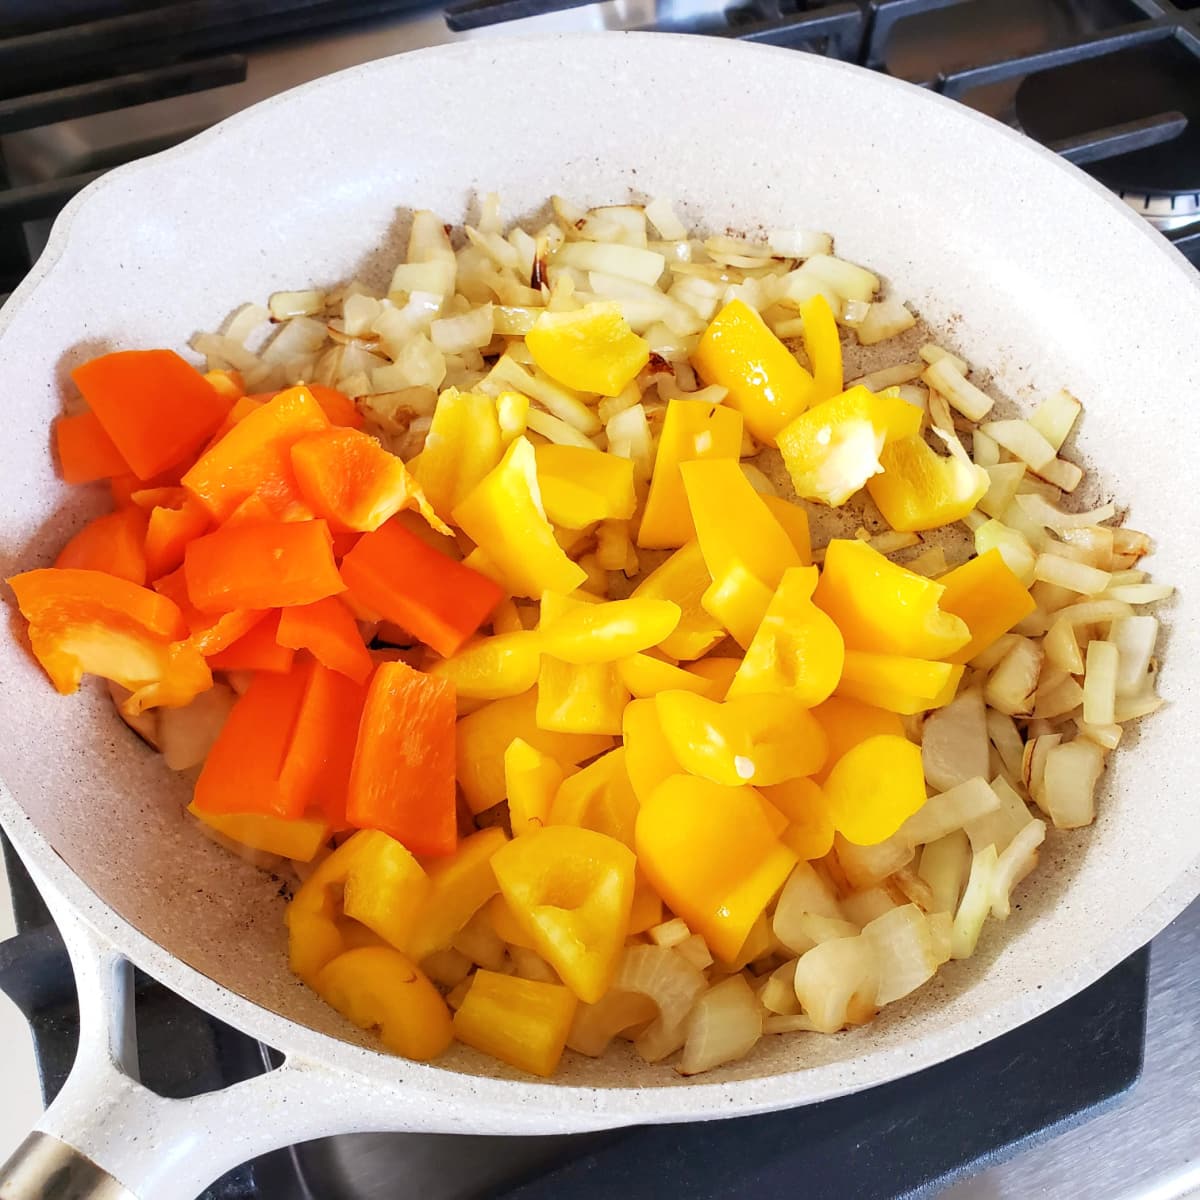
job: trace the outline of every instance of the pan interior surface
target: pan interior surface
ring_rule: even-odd
[[[995,391],[1026,410],[1040,394],[1066,385],[1084,401],[1086,413],[1074,452],[1158,545],[1151,569],[1180,592],[1162,615],[1168,630],[1161,684],[1168,708],[1140,725],[1111,758],[1094,828],[1052,836],[1008,923],[989,922],[977,957],[945,967],[933,983],[852,1035],[765,1038],[749,1059],[704,1077],[757,1107],[794,1103],[874,1083],[959,1052],[1036,1014],[1094,979],[1151,935],[1196,893],[1200,838],[1190,771],[1200,565],[1189,549],[1200,521],[1200,490],[1190,484],[1192,448],[1200,444],[1200,288],[1182,260],[1078,173],[972,113],[895,82],[808,56],[717,40],[612,34],[602,37],[476,42],[362,66],[260,106],[179,149],[107,176],[64,217],[45,264],[7,310],[0,334],[0,390],[6,431],[0,442],[0,567],[5,575],[49,563],[66,538],[105,504],[104,488],[68,488],[55,478],[49,429],[69,392],[69,368],[107,349],[185,345],[196,330],[215,329],[237,304],[280,290],[357,279],[383,285],[403,254],[410,209],[428,207],[454,223],[477,212],[481,195],[497,190],[509,219],[535,213],[553,191],[586,205],[669,196],[689,223],[720,233],[802,228],[832,231],[838,254],[872,267],[952,346],[991,373]],[[182,816],[191,781],[171,774],[118,720],[101,688],[58,697],[16,636],[0,645],[0,773],[12,797],[2,807],[24,848],[45,854],[42,838],[101,900],[158,946],[143,965],[186,991],[173,958],[265,1009],[340,1040],[363,1040],[287,972],[280,883],[210,843]],[[597,1062],[572,1056],[550,1085],[690,1090],[677,1111],[724,1116],[708,1089],[618,1052]],[[438,1068],[505,1077],[496,1065],[457,1049]],[[257,1010],[231,998],[227,1019],[256,1031]],[[359,1056],[379,1078],[394,1064]],[[33,826],[16,828],[12,800]],[[422,1080],[454,1079],[435,1067]]]

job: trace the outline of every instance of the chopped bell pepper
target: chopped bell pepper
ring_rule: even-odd
[[[722,656],[708,656],[690,664],[686,671],[708,682],[709,690],[701,693],[713,700],[720,701],[726,699],[734,678],[743,661],[741,658]]]
[[[78,484],[124,475],[131,469],[93,412],[86,410],[75,415],[59,417],[54,426],[54,437],[62,477],[67,483]]]
[[[554,594],[549,593],[543,597],[539,632],[545,653],[563,661],[578,664],[610,663],[658,645],[674,631],[681,619],[680,607],[671,601],[644,596],[592,604],[572,604],[564,609],[560,603],[566,597],[558,597],[559,609],[548,614],[547,603]]]
[[[510,827],[514,837],[531,832],[548,824],[552,804],[564,776],[564,769],[558,762],[521,738],[514,738],[504,752],[505,787],[508,804]]]
[[[571,592],[585,581],[587,572],[569,559],[556,540],[540,498],[534,448],[526,437],[513,439],[500,462],[453,509],[454,520],[499,569],[512,594],[537,598],[545,591]]]
[[[177,605],[156,592],[103,572],[53,567],[26,572],[7,579],[16,594],[19,609],[28,622],[32,650],[60,694],[75,692],[84,673],[96,674],[116,682],[133,693],[123,707],[131,716],[152,705],[181,706],[212,685],[211,674],[202,657],[188,641],[186,624]]]
[[[315,978],[312,986],[324,1000],[359,1028],[377,1029],[382,1043],[388,1050],[413,1060],[428,1061],[446,1051],[453,1039],[451,1016],[445,1000],[423,972],[404,955],[389,947],[366,947],[347,951],[332,959]]]
[[[632,594],[635,599],[644,597],[669,600],[681,609],[680,621],[671,633],[659,643],[659,649],[677,660],[699,659],[725,637],[725,630],[721,623],[705,611],[700,600],[712,583],[698,541],[693,540],[686,543],[638,583]]]
[[[254,613],[259,617],[245,633],[218,650],[211,650],[212,639],[201,635],[202,652],[206,654],[211,668],[215,670],[236,671],[246,670],[285,673],[292,669],[295,657],[295,649],[279,643],[277,636],[281,618],[281,611],[273,614]],[[238,614],[230,613],[225,617],[232,617]]]
[[[387,451],[374,437],[355,429],[335,427],[305,436],[291,446],[291,464],[302,496],[312,512],[328,520],[333,530],[367,532],[377,529],[403,508],[417,508],[432,526],[447,534],[451,532],[438,517],[401,459]]]
[[[811,538],[809,520],[804,508],[782,497],[763,493],[761,499],[784,530],[799,557],[801,565],[807,566],[812,564]]]
[[[231,403],[181,357],[170,350],[120,351],[92,359],[73,370],[71,375],[103,429],[134,473],[146,480],[175,465],[200,448],[225,419]]]
[[[499,890],[491,864],[492,856],[509,841],[504,830],[498,827],[490,827],[462,839],[454,855],[426,860],[422,863],[432,886],[426,901],[416,920],[408,951],[418,963],[435,951],[449,947],[455,936]]]
[[[285,819],[268,814],[248,813],[214,814],[198,809],[193,802],[188,808],[189,813],[227,838],[256,850],[279,855],[296,861],[309,862],[329,839],[331,828],[329,821],[320,816],[292,819]]]
[[[147,524],[147,516],[137,506],[128,506],[92,520],[65,545],[55,562],[56,568],[71,568],[104,572],[138,585],[145,584],[147,577],[147,561],[144,547]]]
[[[429,674],[451,680],[460,698],[494,700],[523,694],[537,683],[542,651],[542,639],[538,632],[522,630],[480,638],[463,646],[458,652],[429,668]]]
[[[856,845],[875,845],[893,835],[927,800],[920,747],[902,737],[878,735],[865,740],[847,752],[832,768],[823,789],[830,817],[837,832]]]
[[[962,648],[971,638],[966,622],[939,607],[945,586],[892,563],[864,541],[834,538],[827,547],[825,561],[814,596],[815,603],[835,620],[849,649],[924,658],[942,658]]]
[[[672,752],[663,730],[654,699],[632,700],[626,707],[622,719],[623,747],[625,751],[625,768],[639,803],[644,804],[660,784],[673,775],[681,773],[683,769]]]
[[[633,936],[645,932],[664,921],[663,902],[640,870],[635,872],[634,890],[627,930],[627,936]]]
[[[825,731],[830,746],[825,764],[815,775],[816,782],[821,783],[838,760],[849,750],[869,737],[884,734],[900,737],[904,736],[904,724],[898,714],[845,696],[835,695],[811,710],[813,716]]]
[[[837,508],[883,470],[878,459],[885,445],[920,433],[922,410],[898,398],[857,386],[810,408],[778,433],[777,443],[798,496]]]
[[[453,683],[418,672],[404,662],[382,662],[372,678],[361,720],[347,799],[346,818],[354,827],[382,829],[419,855],[447,855],[453,853],[457,840],[454,751],[456,714]]]
[[[602,520],[629,520],[636,509],[633,460],[595,449],[547,443],[535,448],[537,472],[543,506],[547,517],[554,525],[577,531]]]
[[[239,640],[267,615],[263,610],[238,610],[222,614],[202,613],[192,605],[188,595],[184,571],[182,566],[154,581],[153,589],[170,600],[179,608],[189,631],[189,640],[203,656],[214,655]]]
[[[227,612],[236,609],[261,609],[311,603],[347,590],[332,556],[331,539],[327,524],[322,520],[283,523],[248,523],[224,527],[190,542],[185,551],[184,570],[191,602],[203,612]]]
[[[566,768],[576,765],[612,747],[613,739],[608,735],[562,733],[541,729],[536,722],[537,695],[533,689],[523,695],[494,701],[458,721],[456,733],[458,782],[473,813],[483,812],[505,799],[504,756],[508,745],[516,738],[522,739]]]
[[[682,546],[696,536],[680,469],[680,463],[705,460],[728,460],[736,469],[742,444],[742,416],[735,408],[699,401],[670,399],[660,436],[650,487],[637,537],[637,545],[642,548],[673,548]]]
[[[358,410],[353,399],[342,392],[330,386],[310,383],[306,385],[333,425],[355,429],[362,429],[365,423],[364,417]]]
[[[918,435],[900,440],[884,447],[879,460],[885,471],[867,481],[867,490],[889,525],[897,531],[920,531],[938,528],[962,519],[976,506],[991,485],[987,470],[955,456],[941,457]]]
[[[565,825],[552,825],[512,841],[496,852],[491,861],[499,887],[516,919],[541,953],[575,995],[587,1003],[595,1003],[609,988],[624,946],[634,889],[635,854],[625,845],[595,830]]]
[[[743,414],[747,428],[760,441],[773,446],[779,430],[807,407],[812,396],[814,381],[783,343],[767,326],[760,315],[741,300],[735,299],[726,304],[716,315],[705,331],[692,357],[692,364],[705,384],[724,386],[729,390],[728,404]]]
[[[519,946],[531,950],[536,950],[535,942],[526,933],[502,894],[496,894],[487,904],[486,912],[495,933],[505,944]]]
[[[1028,590],[1007,564],[999,550],[993,548],[940,577],[937,582],[946,589],[941,599],[942,610],[964,620],[970,631],[971,641],[948,657],[953,663],[966,663],[986,649],[1036,608],[1036,604]]]
[[[842,676],[837,689],[837,694],[904,715],[911,715],[944,706],[953,698],[964,669],[961,665],[897,655],[885,655],[848,649],[845,658]]]
[[[548,824],[577,826],[602,833],[632,848],[638,803],[625,764],[626,753],[624,747],[616,747],[561,781],[550,808]]]
[[[639,811],[636,829],[637,860],[649,881],[670,909],[704,938],[715,955],[726,962],[736,959],[750,931],[797,862],[796,855],[774,836],[757,792],[748,787],[724,787],[710,781],[677,774],[660,784]]]
[[[693,691],[717,700],[713,681],[662,659],[643,653],[638,653],[619,660],[616,665],[619,678],[627,690],[636,698],[652,697],[661,691],[670,690]]]
[[[769,606],[774,589],[765,583],[741,562],[731,565],[722,576],[714,580],[702,598],[702,603],[707,611],[722,624],[738,644],[744,648],[749,646]]]
[[[803,323],[802,336],[805,350],[811,366],[813,380],[808,402],[810,406],[819,404],[843,391],[844,378],[840,337],[834,314],[825,296],[818,291],[800,305],[800,314]]]
[[[301,438],[328,428],[330,422],[311,392],[305,387],[293,387],[277,394],[273,399],[250,412],[202,454],[183,476],[183,485],[193,493],[218,522],[224,522],[249,496],[258,495],[276,516],[284,518],[295,512],[308,513],[293,472],[290,449]]]
[[[179,567],[183,561],[188,543],[208,531],[210,523],[209,515],[202,505],[186,492],[172,489],[173,495],[163,497],[151,507],[144,538],[144,549],[147,579],[157,579]]]
[[[833,845],[835,831],[827,802],[820,786],[810,778],[798,778],[760,789],[762,797],[783,815],[787,822],[786,828],[778,835],[781,841],[793,851],[801,861],[810,861],[827,855]]]
[[[537,366],[556,381],[579,391],[614,397],[621,392],[647,364],[650,354],[649,344],[631,330],[617,302],[593,302],[576,311],[543,312],[526,335],[525,342]]]
[[[458,1040],[513,1067],[545,1078],[554,1073],[563,1052],[578,1002],[576,997],[567,987],[523,979],[480,969],[474,974],[467,992],[453,1019],[453,1033]]]
[[[500,430],[502,447],[506,447],[513,440],[526,432],[530,399],[518,391],[507,390],[499,393],[495,398],[496,412]]]
[[[787,693],[748,695],[718,703],[689,692],[660,692],[655,698],[659,719],[670,751],[687,772],[726,786],[779,783],[794,777],[812,775],[825,761],[828,743],[823,730],[803,705]]]
[[[340,570],[353,600],[362,608],[403,628],[447,658],[454,655],[485,621],[502,596],[501,589],[491,580],[429,545],[400,522],[394,520],[361,537],[355,547],[344,557]]]
[[[330,596],[310,604],[291,606],[281,610],[276,631],[276,639],[280,646],[296,650],[306,649],[325,667],[338,671],[361,685],[373,670],[373,661],[350,611],[340,597]]]
[[[473,393],[462,393],[451,387],[439,396],[422,452],[413,472],[428,501],[443,520],[450,521],[453,510],[500,464],[503,449],[495,402],[491,396]]]
[[[841,632],[831,618],[813,603],[812,596],[819,580],[816,567],[796,567],[786,571],[748,648],[745,656],[727,692],[727,698],[758,693],[787,692],[808,709],[831,696],[841,676],[845,650]]]
[[[617,734],[621,731],[622,713],[631,696],[621,682],[614,662],[580,664],[565,662],[547,654],[542,657],[538,678],[536,716],[538,727],[543,730],[576,735],[596,735]]]

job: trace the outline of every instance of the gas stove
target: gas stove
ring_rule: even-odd
[[[71,196],[110,167],[173,144],[261,99],[321,75],[378,57],[453,40],[531,31],[658,29],[754,40],[858,62],[951,96],[1043,141],[1112,188],[1200,266],[1200,0],[882,0],[823,4],[789,0],[458,0],[446,11],[415,0],[8,0],[0,8],[0,294],[14,288],[40,250],[54,216]],[[941,1066],[864,1094],[804,1109],[712,1124],[641,1128],[594,1135],[514,1139],[362,1134],[307,1143],[246,1164],[214,1185],[203,1200],[372,1200],[411,1190],[431,1200],[593,1198],[776,1196],[803,1187],[811,1196],[879,1200],[938,1194],[956,1200],[1003,1200],[1043,1196],[1104,1200],[1182,1197],[1200,1189],[1200,1007],[1200,902],[1155,941],[1074,1000],[1005,1037]],[[54,1096],[73,1060],[78,1021],[70,966],[48,915],[13,855],[7,853],[19,934],[0,946],[0,984],[31,1022],[45,1097]],[[137,1006],[140,1066],[145,1083],[168,1096],[198,1095],[268,1069],[274,1052],[231,1030],[148,979],[140,979]]]

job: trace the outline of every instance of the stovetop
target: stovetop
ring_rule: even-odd
[[[0,7],[0,294],[22,278],[62,203],[104,170],[185,138],[249,104],[311,78],[385,55],[452,40],[530,30],[670,29],[756,40],[854,61],[945,93],[1034,136],[1091,172],[1154,222],[1200,266],[1200,0],[833,0],[456,0],[447,13],[420,0],[6,0]],[[957,1200],[1013,1200],[1047,1196],[1102,1200],[1167,1200],[1200,1188],[1200,902],[1154,942],[1069,1003],[986,1047],[898,1083],[802,1110],[723,1122],[566,1137],[507,1139],[386,1134],[324,1139],[266,1156],[229,1173],[204,1200],[371,1200],[413,1191],[429,1200],[505,1197],[574,1199],[806,1195],[867,1200],[938,1194]],[[197,1094],[265,1070],[273,1054],[143,977],[136,996],[140,1062],[144,1081],[167,1096]],[[69,964],[44,907],[9,851],[19,935],[0,947],[0,983],[31,1021],[46,1098],[55,1094],[71,1065],[78,1018]]]

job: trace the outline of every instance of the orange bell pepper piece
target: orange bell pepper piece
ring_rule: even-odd
[[[380,664],[370,685],[359,729],[347,803],[347,819],[354,827],[381,829],[409,848],[415,854],[452,855],[457,843],[455,770],[455,730],[456,708],[453,684],[419,672],[400,661]]]
[[[139,508],[130,506],[94,519],[69,541],[56,559],[55,566],[105,572],[139,585],[145,584],[147,576],[147,561],[143,546],[148,520]]]
[[[258,494],[276,515],[285,516],[297,508],[306,511],[291,464],[290,447],[306,435],[329,428],[329,420],[308,388],[294,387],[278,394],[275,398],[251,412],[231,428],[192,465],[181,481],[218,521],[224,521],[249,496]]]
[[[447,658],[456,653],[484,622],[503,596],[503,590],[490,579],[439,552],[397,521],[390,521],[373,532],[364,535],[342,561],[341,572],[354,602],[362,608],[397,624]]]
[[[275,519],[271,509],[260,495],[254,494],[249,496],[239,504],[229,516],[221,523],[223,527],[240,524],[269,522]]]
[[[224,612],[242,608],[269,608],[311,603],[346,590],[333,558],[330,533],[324,520],[284,523],[247,523],[223,528],[190,542],[185,550],[184,569],[191,602],[202,611]]]
[[[339,597],[328,597],[308,605],[290,607],[281,610],[276,637],[279,644],[294,650],[307,649],[325,667],[339,672],[360,684],[364,683],[374,667],[373,661],[350,611]]]
[[[319,384],[307,384],[308,388],[332,424],[357,430],[363,428],[365,420],[350,397],[335,388]]]
[[[154,590],[172,601],[179,609],[190,632],[189,639],[204,656],[214,655],[237,641],[250,631],[267,614],[262,610],[237,610],[219,615],[201,612],[192,605],[188,594],[183,568],[181,566],[153,582]]]
[[[211,685],[211,674],[202,657],[186,639],[187,627],[176,604],[151,590],[98,571],[54,568],[29,571],[7,579],[16,594],[19,608],[28,621],[32,650],[60,694],[75,692],[84,673],[96,674],[114,681],[134,693],[124,706],[132,716],[153,704],[180,706]]]
[[[971,641],[948,657],[948,661],[959,664],[966,663],[986,649],[1037,607],[1029,591],[1009,567],[998,549],[993,548],[940,577],[937,582],[946,589],[941,598],[941,609],[963,620],[970,630]]]
[[[208,531],[210,520],[207,511],[189,494],[182,489],[155,489],[154,502],[150,508],[144,543],[147,577],[152,580],[172,571],[182,563],[188,543]],[[147,493],[134,493],[134,502],[145,508],[139,499]]]
[[[280,614],[276,613],[258,620],[243,634],[221,649],[207,652],[210,667],[215,670],[238,671],[242,670],[286,673],[292,669],[296,650],[278,642],[277,632],[280,624]]]
[[[231,403],[183,359],[171,350],[120,351],[93,359],[76,368],[71,375],[97,419],[131,470],[145,480],[180,462],[200,448],[225,419]]]
[[[401,459],[387,451],[374,437],[353,429],[332,428],[304,437],[291,447],[292,466],[302,495],[314,513],[327,519],[334,530],[373,531],[403,508],[416,506],[434,527],[447,534],[451,531],[436,515]]]
[[[62,477],[68,483],[79,484],[129,473],[129,466],[92,411],[87,410],[76,415],[60,417],[55,423],[54,430],[55,443]]]

